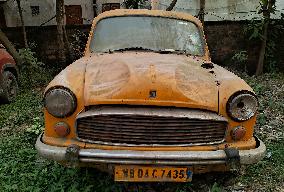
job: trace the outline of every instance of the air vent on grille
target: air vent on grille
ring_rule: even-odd
[[[77,134],[79,139],[87,142],[114,145],[192,145],[211,144],[223,142],[227,125],[227,123],[225,119],[211,112],[206,112],[194,110],[180,109],[154,108],[125,108],[121,107],[119,110],[116,108],[103,107],[96,110],[92,110],[79,115],[77,119]]]

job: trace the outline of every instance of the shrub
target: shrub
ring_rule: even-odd
[[[23,64],[19,66],[20,74],[19,79],[19,83],[21,88],[26,88],[30,89],[32,87],[39,87],[45,85],[50,78],[52,74],[52,70],[46,68],[45,64],[39,61],[38,60],[35,55],[35,52],[32,52],[30,48],[26,49],[20,49],[19,52],[20,56],[23,60]]]

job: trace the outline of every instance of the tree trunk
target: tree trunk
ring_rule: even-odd
[[[199,18],[202,23],[203,27],[204,26],[204,22],[205,8],[205,0],[200,0],[200,10],[198,16],[199,14]]]
[[[175,6],[177,2],[177,0],[173,0],[169,6],[166,10],[167,11],[172,11]]]
[[[6,49],[9,53],[15,60],[18,65],[21,65],[22,64],[22,60],[20,56],[13,45],[9,40],[3,31],[0,28],[0,43],[4,45]]]
[[[23,36],[24,44],[25,48],[28,48],[27,37],[25,27],[24,21],[23,17],[22,10],[20,2],[20,0],[16,0],[19,14],[21,22]]]
[[[63,26],[64,40],[65,40],[64,43],[65,50],[67,50],[69,59],[72,61],[74,60],[74,54],[72,48],[71,48],[67,33],[65,26],[64,24]]]
[[[264,63],[265,56],[267,44],[268,34],[268,29],[270,21],[271,13],[273,9],[273,5],[274,6],[276,1],[274,0],[269,0],[265,1],[263,5],[262,4],[263,14],[265,22],[263,30],[263,37],[260,51],[259,56],[258,64],[257,65],[256,74],[257,76],[262,74],[263,73]]]
[[[258,76],[262,74],[263,73],[263,69],[266,49],[267,41],[268,31],[269,21],[266,21],[264,26],[263,35],[263,39],[261,44],[261,48],[260,49],[258,62],[256,71],[256,75]]]
[[[64,0],[56,0],[56,15],[57,29],[57,33],[58,51],[58,59],[59,63],[64,64],[66,63],[66,57],[64,43]]]

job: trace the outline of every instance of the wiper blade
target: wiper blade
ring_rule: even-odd
[[[129,48],[124,48],[111,50],[109,50],[113,52],[116,51],[126,51],[139,50],[154,51],[154,50],[148,48],[138,47],[127,47]]]
[[[187,54],[186,50],[182,50],[168,49],[164,49],[157,51],[158,53],[167,54],[173,53],[182,54]]]

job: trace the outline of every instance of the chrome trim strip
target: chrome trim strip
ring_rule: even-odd
[[[76,118],[76,120],[81,118],[93,116],[106,115],[137,115],[150,116],[165,117],[186,118],[202,120],[204,120],[221,121],[228,122],[226,118],[220,116],[216,113],[195,109],[177,108],[172,108],[164,107],[166,108],[152,107],[132,107],[122,106],[124,107],[118,106],[97,106],[95,107],[94,107],[90,110],[83,113],[80,113]]]
[[[84,139],[79,138],[76,134],[76,139],[82,142],[84,142],[88,143],[101,145],[116,146],[134,147],[183,147],[194,146],[211,145],[215,145],[220,144],[225,142],[225,139],[216,142],[212,142],[189,144],[171,145],[152,144],[134,144],[118,143],[104,142],[100,141],[96,141]]]
[[[151,164],[164,165],[177,165],[175,166],[184,165],[205,165],[220,164],[224,164],[227,162],[224,160],[204,161],[186,161],[162,160],[131,160],[113,159],[107,159],[89,158],[80,158],[79,161],[85,163],[98,163],[117,164],[136,165],[147,165]]]
[[[170,165],[204,165],[226,163],[227,158],[224,150],[208,151],[145,151],[123,150],[111,150],[89,149],[80,149],[79,154],[79,162],[84,163],[96,163],[119,164],[147,164],[151,165],[155,164]],[[40,135],[37,140],[36,144],[36,148],[41,157],[61,162],[67,162],[66,153],[67,147],[60,147],[48,145],[43,143],[41,139],[43,135]],[[259,144],[256,149],[244,150],[239,150],[240,160],[240,164],[252,164],[257,162],[261,160],[265,155],[266,148],[263,142],[257,138],[255,138]]]

